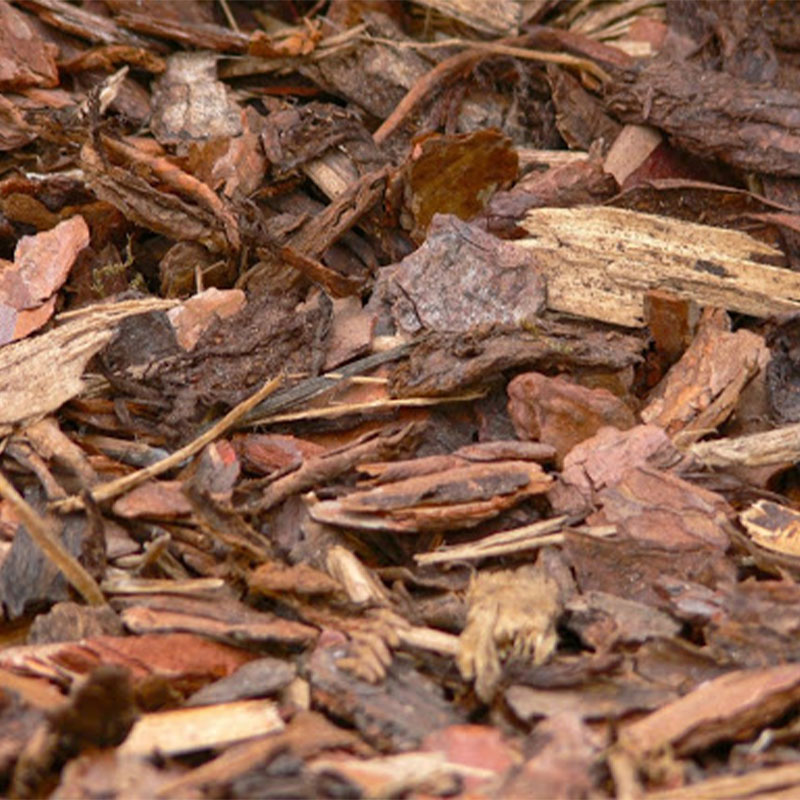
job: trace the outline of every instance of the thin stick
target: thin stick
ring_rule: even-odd
[[[586,71],[604,82],[610,81],[610,76],[600,67],[590,60],[565,54],[521,48],[502,43],[482,42],[466,42],[457,39],[434,43],[436,47],[451,45],[466,45],[469,49],[445,59],[418,80],[411,88],[392,112],[373,134],[373,139],[376,144],[380,145],[395,131],[416,105],[424,99],[436,85],[450,75],[488,55],[505,55],[511,57],[548,63],[562,64]],[[386,39],[370,39],[374,41],[394,46],[402,44]]]
[[[239,27],[229,7],[227,0],[219,0],[220,5],[228,23],[232,29],[238,33],[241,32]]]
[[[269,381],[259,390],[235,407],[214,425],[191,442],[160,461],[123,477],[94,487],[91,492],[91,497],[98,503],[111,499],[176,466],[187,458],[192,456],[220,436],[277,389],[283,380],[280,376]],[[78,496],[73,496],[53,504],[53,508],[60,512],[74,511],[83,507],[83,500]]]
[[[483,397],[486,392],[474,392],[461,395],[430,397],[389,398],[380,400],[328,406],[319,408],[308,409],[301,411],[274,415],[252,420],[248,424],[252,426],[274,424],[283,422],[325,418],[334,418],[351,414],[385,410],[398,407],[424,407],[448,403],[465,402]]]
[[[482,55],[479,51],[470,50],[453,56],[444,60],[418,80],[401,100],[393,111],[373,134],[373,141],[380,146],[399,126],[418,103],[422,101],[439,82],[451,74],[467,66],[480,59]]]
[[[563,544],[565,539],[563,531],[568,529],[569,515],[564,515],[532,524],[520,528],[489,535],[480,540],[462,545],[452,545],[439,550],[415,555],[414,560],[421,566],[448,562],[473,560],[512,554],[551,545]],[[580,533],[602,538],[616,533],[616,526],[603,526],[585,527],[570,529]]]
[[[421,43],[410,41],[399,41],[365,35],[361,37],[366,41],[383,44],[400,49],[412,49],[417,50],[438,49],[457,46],[471,50],[479,50],[489,54],[506,55],[524,60],[530,60],[548,63],[555,63],[573,67],[588,72],[604,82],[610,80],[608,73],[591,60],[568,54],[518,47],[500,42],[489,42],[473,41],[455,38],[448,39],[427,43]]]
[[[54,533],[50,524],[35,511],[17,491],[0,470],[0,496],[9,502],[22,520],[29,534],[45,555],[63,574],[68,582],[79,592],[89,605],[98,606],[105,604],[105,598],[98,584],[79,562],[69,553]]]

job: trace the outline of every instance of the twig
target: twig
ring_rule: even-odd
[[[406,357],[411,349],[411,344],[403,344],[386,351],[375,353],[338,368],[334,372],[306,379],[297,385],[277,393],[268,399],[241,421],[241,426],[254,424],[253,420],[283,412],[298,404],[321,394],[346,379],[369,371],[380,365]]]
[[[29,534],[45,555],[63,574],[67,580],[81,595],[89,605],[98,606],[105,604],[105,598],[98,584],[79,562],[69,553],[53,532],[51,525],[34,510],[17,491],[0,470],[0,496],[10,503],[23,522]]]
[[[564,544],[564,530],[571,530],[591,536],[602,538],[616,534],[616,526],[602,526],[571,528],[570,523],[576,519],[563,515],[518,528],[489,535],[477,541],[461,545],[447,546],[435,551],[415,555],[414,558],[419,566],[456,561],[466,561],[513,554],[550,545]],[[581,514],[578,518],[586,515]]]
[[[469,49],[443,60],[416,82],[385,121],[373,134],[373,139],[379,146],[395,131],[416,105],[424,99],[437,84],[453,73],[488,55],[504,55],[521,59],[560,64],[586,71],[604,82],[610,82],[610,76],[600,67],[590,60],[566,54],[522,48],[501,43],[485,42],[470,42],[459,39],[451,39],[429,45],[416,45],[406,42],[399,43],[389,39],[369,38],[374,42],[397,47],[413,47],[419,49],[431,46],[438,48],[449,46],[461,46]]]
[[[453,56],[444,60],[418,80],[402,99],[394,110],[373,134],[373,141],[380,146],[399,126],[418,103],[427,96],[436,85],[450,75],[480,59],[482,55],[479,51],[471,50]]]
[[[235,407],[218,422],[191,442],[160,461],[123,477],[97,486],[91,492],[92,499],[98,503],[111,499],[176,466],[185,459],[193,455],[237,423],[267,397],[275,391],[283,380],[280,376],[269,381],[258,391]],[[53,504],[53,509],[63,513],[76,510],[83,507],[83,500],[78,496],[73,496]]]
[[[466,402],[485,396],[485,392],[474,392],[458,395],[450,395],[435,397],[422,397],[390,398],[372,401],[334,405],[275,415],[252,420],[249,425],[263,425],[302,420],[339,417],[351,414],[386,410],[399,407],[425,407],[447,403]]]
[[[232,29],[238,33],[241,32],[239,27],[232,13],[227,0],[219,0],[220,5],[228,23]]]

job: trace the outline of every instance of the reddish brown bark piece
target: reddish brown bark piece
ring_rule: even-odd
[[[278,596],[284,593],[294,593],[300,595],[321,595],[341,592],[342,588],[340,584],[326,573],[320,571],[307,564],[302,563],[292,566],[283,565],[279,562],[272,562],[261,565],[248,576],[248,587],[252,591],[268,595],[274,594]]]
[[[264,474],[279,470],[298,467],[304,459],[318,456],[324,453],[324,448],[312,442],[296,437],[277,434],[242,434],[234,438],[233,445],[246,468]]]
[[[255,610],[232,599],[218,598],[212,601],[181,598],[162,595],[126,601],[127,607],[119,614],[129,630],[141,634],[187,632],[238,643],[249,642],[254,645],[281,643],[294,646],[311,644],[317,636],[316,629],[295,621],[283,619],[272,614]]]
[[[192,510],[191,503],[182,490],[184,484],[180,481],[149,481],[134,489],[115,502],[112,508],[115,514],[125,518],[152,517],[172,518],[190,514]]]
[[[370,476],[372,484],[378,485],[446,471],[461,467],[466,467],[473,463],[484,463],[527,460],[540,462],[553,460],[554,450],[551,446],[535,442],[523,442],[509,440],[486,442],[463,446],[451,454],[431,456],[421,458],[359,465],[359,471]]]
[[[668,292],[653,290],[645,294],[644,305],[646,322],[651,333],[656,354],[660,361],[665,366],[675,362],[683,353],[690,344],[695,334],[699,316],[699,310],[696,302],[686,298],[681,298]],[[649,382],[653,383],[661,378],[661,374],[657,372],[657,377]]]
[[[445,472],[404,479],[365,491],[352,493],[337,501],[327,501],[310,505],[311,517],[318,521],[370,530],[383,529],[404,532],[473,526],[530,496],[545,492],[553,480],[535,462],[488,462],[450,469]]]
[[[588,795],[594,783],[595,764],[598,754],[605,745],[602,735],[593,732],[575,714],[557,714],[539,724],[528,740],[533,755],[518,769],[511,774],[498,793],[507,797],[524,797],[540,799],[559,797],[580,797]]]
[[[666,604],[663,594],[657,587],[662,576],[671,576],[680,580],[689,580],[713,587],[720,583],[732,581],[737,573],[733,562],[725,558],[721,550],[698,544],[677,549],[665,547],[651,542],[626,539],[614,541],[568,533],[565,541],[568,560],[575,572],[576,580],[581,591],[597,590],[639,602],[664,608]]]
[[[244,650],[208,640],[191,634],[175,633],[165,635],[145,634],[134,637],[96,637],[78,642],[49,645],[24,646],[6,649],[0,656],[0,666],[7,669],[53,678],[63,668],[83,676],[101,664],[114,664],[126,667],[131,671],[135,683],[157,674],[177,686],[197,688],[211,680],[228,675],[241,665],[253,659],[255,655]]]
[[[125,44],[142,47],[153,47],[153,43],[145,40],[127,31],[110,18],[75,6],[63,0],[29,0],[28,5],[41,19],[59,29],[91,41],[106,44]]]
[[[610,111],[627,122],[652,125],[665,131],[676,145],[705,158],[717,158],[742,170],[789,176],[800,176],[800,152],[796,137],[798,97],[796,92],[753,83],[726,73],[706,70],[686,61],[679,64],[662,60],[651,63],[639,71],[626,71],[605,100]]]
[[[242,135],[208,140],[205,145],[198,143],[195,150],[197,158],[192,172],[229,199],[235,196],[248,195],[256,191],[263,181],[267,167],[257,132],[260,126],[261,117],[252,109],[246,109],[242,117]]]
[[[115,19],[121,26],[141,33],[150,34],[186,45],[206,49],[223,51],[244,52],[249,44],[249,39],[246,35],[219,25],[187,19],[176,19],[150,13],[138,13],[129,7],[117,14]]]
[[[44,324],[53,312],[55,301],[47,302],[65,282],[79,252],[89,244],[89,230],[82,216],[76,216],[55,226],[52,230],[32,236],[22,237],[16,246],[14,263],[0,263],[0,345],[21,338]]]
[[[747,670],[732,672],[702,684],[692,692],[644,718],[623,728],[619,738],[620,745],[629,752],[640,757],[669,746],[679,754],[686,754],[709,746],[721,740],[747,740],[760,728],[768,724],[796,704],[800,695],[800,665],[791,664],[760,670]]]
[[[509,459],[518,460],[528,460],[540,462],[549,462],[556,456],[555,449],[550,445],[539,442],[523,442],[512,440],[498,440],[483,442],[473,445],[467,445],[458,449],[455,454],[473,462],[491,461],[497,461]]]
[[[0,5],[0,89],[5,90],[19,90],[29,86],[53,87],[58,85],[58,72],[55,61],[58,51],[55,45],[45,40],[27,15],[13,8],[7,3]]]
[[[570,382],[561,377],[552,378],[536,373],[525,373],[514,378],[508,386],[509,413],[519,438],[537,440],[553,445],[560,462],[574,446],[594,435],[601,427],[612,426],[625,431],[636,423],[633,414],[623,402],[606,389],[589,389]]]
[[[483,725],[455,725],[436,731],[425,737],[422,744],[422,750],[444,753],[448,761],[470,767],[489,770],[499,776],[519,760],[518,754],[503,738],[499,729]],[[467,790],[477,787],[484,780],[476,776],[464,775],[464,783]]]
[[[223,319],[232,316],[241,310],[245,302],[244,292],[236,289],[221,291],[213,287],[186,300],[182,305],[168,311],[167,315],[175,330],[177,341],[184,350],[189,351],[193,350],[204,331],[210,326],[214,319]]]
[[[580,636],[582,640],[596,651],[608,651],[619,642],[642,642],[655,637],[672,638],[680,632],[681,624],[669,615],[650,606],[603,592],[585,591],[567,602],[566,609],[569,613],[569,627]]]
[[[724,329],[726,316],[719,314],[707,315],[699,333],[681,359],[670,371],[655,397],[641,413],[643,421],[663,427],[671,437],[687,444],[706,435],[724,421],[733,410],[742,390],[758,370],[765,368],[769,360],[769,351],[761,337],[747,330],[740,330],[734,333]]]
[[[48,613],[37,616],[30,629],[27,640],[29,644],[38,644],[73,641],[104,635],[121,636],[124,632],[124,627],[118,616],[109,606],[95,607],[83,606],[73,602],[61,602],[54,605]]]
[[[577,509],[593,502],[597,491],[617,483],[630,468],[647,465],[662,469],[678,468],[683,458],[660,427],[653,425],[639,425],[624,431],[609,427],[601,428],[595,435],[572,448],[565,458],[559,482],[548,494],[555,511],[560,512]]]
[[[722,525],[733,516],[733,510],[721,496],[692,484],[672,474],[641,465],[628,470],[618,482],[601,490],[596,497],[602,509],[589,520],[594,524],[615,524],[619,532],[633,539],[655,543],[670,549],[692,548],[701,543],[710,547],[725,550],[730,540]]]
[[[707,650],[719,663],[736,665],[741,668],[775,666],[784,663],[796,663],[800,657],[799,624],[794,612],[800,599],[800,587],[791,580],[759,581],[748,580],[740,584],[722,586],[715,592],[702,596],[699,590],[685,592],[685,601],[672,585],[675,610],[685,618],[707,620]],[[759,648],[742,648],[743,641],[759,641]]]
[[[411,424],[399,428],[393,427],[358,437],[355,441],[308,458],[294,471],[274,481],[266,490],[261,498],[250,506],[254,509],[268,509],[274,507],[291,495],[309,489],[322,482],[332,480],[353,467],[362,460],[390,454],[408,442],[414,434],[415,426]]]
[[[287,686],[296,677],[297,671],[293,664],[276,658],[265,657],[253,660],[243,665],[230,675],[205,686],[188,698],[186,706],[193,707],[273,695]]]
[[[579,80],[564,70],[548,64],[547,73],[552,99],[556,109],[556,125],[562,137],[572,150],[588,150],[596,141],[602,152],[606,152],[621,131],[621,125],[607,114],[601,102],[582,87]]]
[[[424,244],[396,266],[383,271],[371,305],[377,308],[379,299],[389,305],[394,323],[403,331],[413,334],[422,330],[467,332],[482,325],[516,325],[533,322],[545,306],[545,285],[530,254],[450,215],[440,215],[433,220]]]

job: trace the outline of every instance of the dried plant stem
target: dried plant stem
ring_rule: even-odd
[[[105,598],[98,584],[84,568],[65,548],[57,537],[50,523],[39,515],[25,500],[0,470],[0,496],[10,503],[23,522],[29,534],[45,555],[64,575],[67,580],[91,606],[105,605]]]
[[[178,465],[187,458],[191,457],[232,427],[261,402],[278,388],[282,381],[280,376],[269,381],[260,389],[234,408],[214,425],[191,442],[160,461],[123,477],[94,487],[91,492],[92,499],[98,503],[109,500]],[[73,496],[53,504],[53,508],[60,512],[69,512],[83,507],[83,499],[77,496]]]

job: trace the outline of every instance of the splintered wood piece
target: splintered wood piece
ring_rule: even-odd
[[[752,539],[759,545],[768,549],[793,556],[800,556],[800,512],[786,506],[770,501],[761,499],[740,514],[739,519]]]
[[[0,350],[0,431],[4,424],[15,424],[52,412],[84,389],[82,375],[86,364],[114,335],[116,323],[129,316],[172,308],[175,301],[148,299],[93,307],[85,310],[62,325],[42,335],[7,345]]]
[[[120,752],[125,755],[142,755],[153,756],[157,754],[172,756],[223,746],[256,736],[283,731],[284,725],[274,701],[257,699],[193,708],[180,709],[143,715],[135,724],[128,737],[120,748]]]
[[[660,288],[705,305],[726,308],[759,317],[800,309],[800,275],[757,261],[782,259],[782,254],[745,233],[610,207],[581,207],[569,209],[538,209],[531,211],[521,225],[532,237],[514,243],[534,251],[538,268],[547,276],[548,308],[630,327],[642,327],[645,323],[644,297],[647,291]]]
[[[790,464],[800,460],[800,424],[794,424],[768,431],[732,438],[725,438],[704,442],[697,442],[687,447],[687,452],[701,464],[711,467],[723,467],[735,465],[756,466]]]
[[[274,755],[288,750],[292,755],[303,758],[316,755],[324,750],[355,751],[364,754],[372,752],[354,733],[334,725],[321,714],[309,711],[303,711],[296,714],[282,731],[231,746],[215,758],[181,775],[160,790],[156,797],[165,798],[180,796],[192,796],[189,790],[203,786],[225,785],[236,776],[247,772],[269,762]]]
[[[744,774],[726,775],[695,782],[685,787],[647,793],[648,800],[716,800],[732,800],[736,798],[766,797],[789,798],[791,793],[797,793],[800,788],[800,764],[791,763],[783,765],[767,767],[753,770]]]
[[[458,561],[467,561],[520,553],[564,542],[563,528],[570,522],[567,514],[529,525],[487,536],[474,542],[461,545],[444,546],[435,551],[427,553],[415,554],[414,559],[421,566]],[[601,537],[613,536],[617,531],[616,525],[607,526],[583,527],[575,529],[588,536]]]
[[[535,665],[544,663],[554,651],[557,643],[556,622],[564,606],[559,585],[546,571],[546,567],[540,561],[534,566],[526,565],[516,570],[477,573],[470,586],[468,620],[459,642],[459,651],[456,661],[462,676],[467,680],[475,679],[475,691],[484,702],[490,702],[495,693],[501,676],[501,654],[511,653],[523,660],[532,660]]]
[[[497,2],[493,0],[420,0],[419,5],[427,7],[446,17],[452,18],[482,33],[497,36],[503,35],[507,36],[516,34],[520,19],[520,5],[512,0],[501,0]]]

